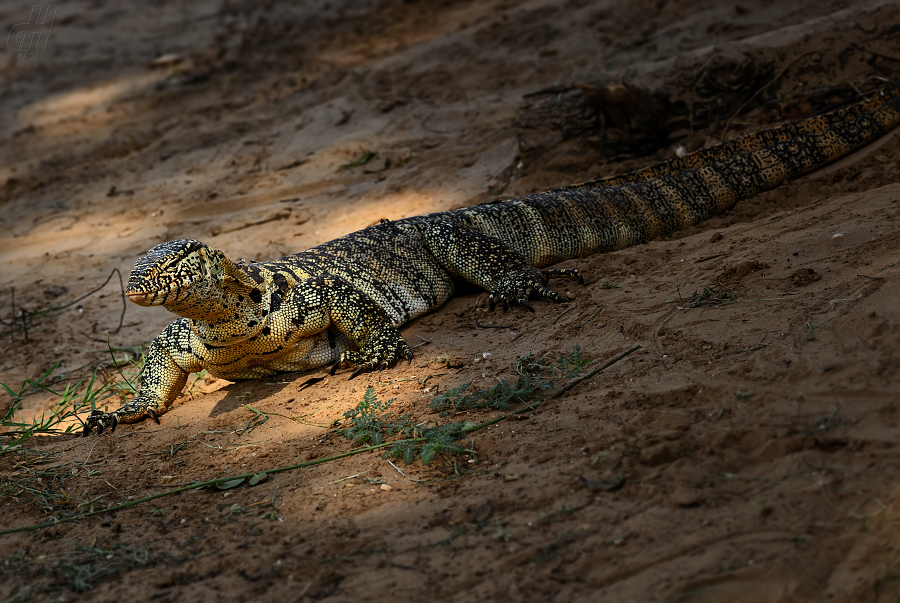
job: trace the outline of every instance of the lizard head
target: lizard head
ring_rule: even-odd
[[[194,239],[178,239],[155,246],[138,259],[131,273],[126,294],[134,302],[142,306],[163,305],[179,314],[184,314],[174,309],[211,301],[211,298],[219,297],[228,285],[253,288],[258,284],[241,270],[220,251]]]

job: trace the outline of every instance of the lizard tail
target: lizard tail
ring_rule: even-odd
[[[503,240],[537,267],[543,267],[568,259],[624,248],[680,230],[728,210],[741,201],[838,160],[882,135],[900,123],[900,92],[878,92],[870,99],[842,109],[746,136],[620,176],[557,189],[502,203],[484,205],[453,212],[455,218]]]

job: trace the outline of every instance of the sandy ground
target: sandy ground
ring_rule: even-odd
[[[515,359],[529,353],[552,362],[579,346],[585,356],[602,362],[639,343],[642,349],[558,398],[476,433],[463,442],[474,453],[393,467],[376,451],[276,475],[251,488],[192,491],[76,523],[0,537],[0,598],[69,600],[400,600],[893,601],[900,595],[900,464],[897,368],[900,363],[900,185],[896,181],[900,142],[895,131],[862,151],[673,238],[563,264],[584,271],[588,285],[563,287],[570,302],[489,315],[478,291],[462,295],[402,330],[409,343],[427,340],[411,365],[348,382],[342,375],[300,390],[309,374],[232,384],[207,378],[161,419],[96,437],[39,439],[28,445],[41,452],[0,457],[2,529],[29,525],[59,514],[116,504],[190,483],[329,457],[353,446],[328,426],[358,404],[368,386],[416,422],[487,421],[501,413],[484,410],[446,419],[428,407],[435,394],[469,381],[482,388],[514,377]],[[379,221],[516,196],[628,170],[824,108],[884,79],[898,80],[900,14],[891,2],[742,0],[738,2],[442,1],[221,2],[111,3],[99,1],[62,4],[43,60],[0,59],[0,311],[3,327],[0,381],[12,385],[41,375],[60,359],[57,386],[106,362],[106,332],[115,349],[144,345],[172,318],[164,310],[128,307],[118,333],[121,304],[117,281],[66,310],[32,320],[26,337],[16,316],[69,303],[100,285],[115,267],[126,275],[137,257],[160,240],[201,238],[236,258],[268,261]],[[643,91],[654,111],[636,103],[631,128],[601,120],[577,84],[601,85],[613,79]],[[31,7],[6,1],[0,8],[4,28],[26,20]],[[704,286],[728,297],[719,303],[695,303]],[[245,431],[256,416],[245,404],[268,414],[269,421]],[[363,166],[343,168],[368,150],[378,156]],[[250,504],[272,500],[283,522],[264,517],[272,508]],[[35,393],[25,410],[38,411],[47,399]]]

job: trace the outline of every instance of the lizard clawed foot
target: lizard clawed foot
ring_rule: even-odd
[[[158,424],[160,424],[159,416],[155,410],[148,406],[142,407],[132,402],[113,412],[109,413],[101,411],[96,409],[92,410],[85,421],[81,436],[87,436],[96,428],[97,435],[102,435],[105,429],[109,429],[111,433],[114,432],[120,421],[124,417],[126,422],[134,422],[148,416]]]
[[[578,269],[549,269],[547,270],[541,270],[541,273],[546,282],[553,278],[568,277],[577,280],[579,284],[584,285],[585,280]]]
[[[96,428],[97,435],[101,435],[106,427],[109,427],[110,432],[114,432],[118,424],[118,417],[113,413],[108,413],[95,409],[91,411],[84,424],[83,430],[80,435],[84,437],[88,435]]]
[[[360,351],[345,351],[340,358],[331,368],[330,374],[334,375],[339,368],[357,367],[347,380],[352,380],[360,374],[375,371],[380,372],[397,364],[400,360],[406,358],[410,364],[413,357],[413,352],[403,338],[395,328],[391,327],[373,336]]]
[[[560,277],[567,277],[577,279],[582,285],[584,281],[578,270],[574,269],[562,269],[540,270],[530,267],[503,278],[499,283],[498,287],[490,292],[488,301],[490,310],[494,310],[498,301],[502,304],[504,311],[508,310],[509,302],[515,301],[531,312],[535,312],[534,308],[528,303],[528,298],[531,294],[535,294],[558,303],[564,301],[559,294],[545,286],[551,278]]]

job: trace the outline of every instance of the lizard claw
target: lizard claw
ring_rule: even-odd
[[[551,269],[547,270],[541,270],[541,273],[546,282],[553,278],[564,277],[568,277],[577,280],[579,284],[584,285],[584,279],[579,270],[575,269]]]
[[[151,408],[147,408],[145,412],[155,421],[158,426],[160,422],[160,421],[157,413]]]
[[[100,410],[94,409],[90,413],[84,422],[84,426],[80,435],[84,437],[88,435],[96,428],[97,435],[101,435],[104,431],[105,427],[109,426],[112,433],[118,422],[117,417],[112,413],[106,413]]]
[[[492,311],[499,300],[506,312],[510,301],[515,301],[532,313],[536,310],[528,303],[528,298],[532,293],[555,302],[565,301],[558,293],[544,286],[553,278],[564,277],[575,279],[583,285],[585,281],[577,269],[558,269],[542,270],[529,266],[517,267],[498,281],[496,289],[491,291],[489,297],[489,307]]]
[[[392,325],[385,325],[390,328],[384,328],[369,339],[359,351],[352,350],[344,352],[336,363],[331,367],[331,375],[335,374],[338,368],[357,367],[350,376],[350,380],[365,372],[379,372],[392,367],[405,357],[410,363],[414,354],[400,333]]]

